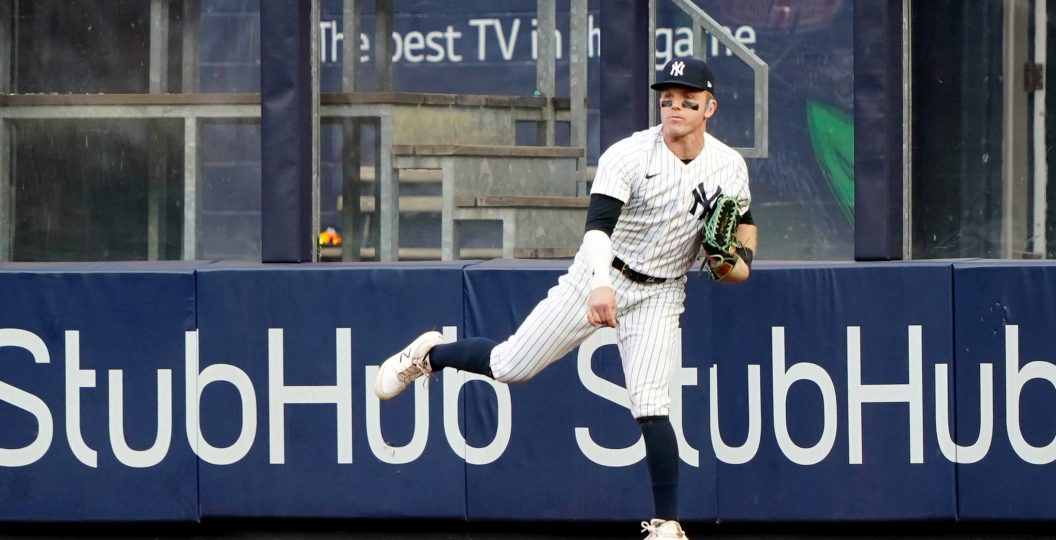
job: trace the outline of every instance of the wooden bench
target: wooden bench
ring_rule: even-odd
[[[376,106],[378,111],[390,115],[393,128],[391,139],[393,144],[408,145],[450,143],[489,145],[516,145],[516,126],[518,122],[543,122],[551,113],[559,123],[569,121],[569,102],[567,98],[549,100],[540,97],[382,92],[360,92],[348,94],[322,94],[320,100],[320,116],[332,118],[346,116],[352,111]]]
[[[517,122],[541,122],[551,119],[568,122],[571,118],[571,102],[566,99],[514,96],[378,92],[359,92],[344,94],[322,94],[320,101],[321,116],[332,121],[342,118],[377,117],[379,140],[375,161],[379,168],[375,206],[380,210],[375,221],[381,260],[396,260],[399,252],[399,171],[418,167],[439,169],[443,167],[419,163],[415,167],[396,162],[408,147],[440,149],[436,142],[455,143],[485,148],[487,144],[511,148],[516,144]],[[358,184],[358,167],[345,167],[346,183]],[[355,208],[350,208],[345,217],[346,227],[354,221]],[[579,158],[580,177],[585,176],[585,151]],[[413,150],[410,154],[420,161],[427,155]]]
[[[585,152],[584,148],[558,147],[483,145],[393,145],[393,177],[398,179],[402,170],[419,169],[440,169],[442,178],[441,231],[442,260],[450,260],[459,256],[455,222],[467,220],[497,220],[503,223],[503,257],[514,257],[518,249],[564,248],[571,244],[569,238],[581,235],[586,205],[576,197],[585,191],[585,183],[580,180],[579,167]]]
[[[502,257],[507,258],[568,258],[574,256],[582,241],[589,197],[585,196],[487,196],[473,197],[461,196],[456,199],[452,221],[479,220],[496,220],[502,222]],[[449,251],[448,244],[442,242],[444,260],[463,258],[456,226]]]
[[[497,195],[530,196],[536,195],[573,196],[585,188],[578,180],[579,159],[585,156],[584,148],[564,147],[489,145],[392,145],[393,177],[398,180],[402,170],[431,169],[440,170],[446,207],[452,205],[456,196],[492,196]]]
[[[515,250],[513,257],[519,259],[568,259],[573,257],[578,249],[578,245],[576,248],[520,248]],[[441,253],[440,248],[423,248],[401,247],[399,251],[399,260],[434,261],[440,259]],[[502,248],[483,247],[485,248],[462,248],[461,253],[462,259],[486,259],[503,258]],[[320,260],[324,262],[338,262],[343,260],[343,249],[340,245],[335,247],[329,246],[320,248]],[[363,247],[359,256],[366,258],[375,258],[376,250],[372,247]]]

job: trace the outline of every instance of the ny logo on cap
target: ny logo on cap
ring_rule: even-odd
[[[670,75],[675,76],[683,76],[685,65],[683,61],[678,61],[673,63],[671,67]]]

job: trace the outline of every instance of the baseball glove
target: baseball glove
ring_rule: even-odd
[[[738,244],[735,235],[740,214],[738,202],[732,197],[719,194],[710,213],[704,221],[703,229],[702,246],[706,256],[701,267],[701,272],[706,272],[714,281],[719,281],[732,271],[738,259],[735,249]]]

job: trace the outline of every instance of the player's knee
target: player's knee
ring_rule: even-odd
[[[530,376],[523,374],[516,374],[508,370],[495,370],[493,366],[492,371],[492,378],[499,382],[510,384],[522,383],[528,380]]]
[[[670,408],[669,403],[642,403],[640,404],[632,404],[631,412],[634,418],[640,422],[644,419],[655,417],[667,417],[670,413]]]

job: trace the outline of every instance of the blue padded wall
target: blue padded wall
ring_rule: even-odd
[[[135,264],[131,263],[54,264],[0,264],[0,402],[0,485],[3,489],[0,519],[18,521],[181,521],[198,519],[197,461],[184,434],[183,332],[196,328],[194,268],[202,263]],[[170,430],[159,428],[159,400],[169,410]],[[121,404],[123,438],[109,404],[112,398]],[[159,379],[168,374],[168,399],[159,398]],[[110,380],[119,370],[123,393],[119,395]],[[67,413],[79,408],[77,420]]]
[[[951,358],[953,309],[950,295],[951,267],[943,263],[897,264],[760,264],[746,284],[716,287],[700,280],[691,281],[684,328],[710,328],[713,341],[685,340],[685,348],[713,357],[718,366],[719,418],[725,443],[734,447],[745,443],[748,431],[748,365],[757,365],[761,375],[759,447],[745,464],[720,462],[718,469],[719,517],[724,520],[846,520],[949,519],[956,516],[954,465],[941,457],[934,437],[933,364]],[[860,383],[864,385],[908,385],[911,326],[920,328],[921,384],[914,393],[921,397],[921,408],[914,421],[922,423],[920,463],[912,463],[910,406],[905,403],[862,403],[861,408],[860,463],[852,463],[849,415],[848,373],[854,334],[859,345],[853,348],[860,357]],[[775,402],[784,400],[785,422],[775,421]],[[775,367],[783,349],[784,376],[775,377]],[[821,387],[828,389],[830,402],[825,404]],[[783,445],[777,434],[788,433]],[[831,415],[826,432],[826,411]]]
[[[954,441],[966,448],[977,445],[983,432],[983,442],[973,450],[958,451],[958,494],[960,517],[966,519],[1050,520],[1056,517],[1056,471],[1052,464],[1056,457],[1056,424],[1053,413],[1056,409],[1056,366],[1053,362],[1056,338],[1052,331],[1056,307],[1056,263],[1019,261],[1015,264],[975,261],[955,263],[954,296],[957,308],[955,375],[956,387],[956,428]],[[992,399],[986,400],[987,414],[981,414],[982,365],[991,370],[993,382]],[[1009,405],[1018,406],[1018,422],[1009,424]],[[1013,373],[1013,386],[1009,384],[1009,370]],[[989,431],[980,428],[984,425],[993,426]]]
[[[636,521],[651,516],[652,501],[638,428],[627,409],[619,354],[607,329],[524,385],[499,385],[451,371],[421,381],[393,401],[377,402],[371,387],[376,366],[426,330],[504,340],[566,271],[569,262],[498,260],[485,262],[295,265],[180,263],[5,264],[0,266],[0,481],[6,492],[0,518],[7,521],[185,521],[223,517],[385,518],[477,520]],[[1056,264],[1048,262],[938,261],[931,262],[803,264],[757,263],[749,283],[719,286],[696,274],[689,275],[682,327],[682,365],[674,371],[672,418],[681,443],[681,519],[692,521],[1052,520],[1056,497],[1051,463],[1056,460],[1056,365],[1050,325],[1056,316]]]
[[[408,392],[379,408],[366,372],[428,329],[459,325],[462,318],[462,262],[394,265],[369,264],[301,266],[219,265],[198,275],[201,369],[214,364],[230,364],[245,373],[255,392],[256,412],[255,440],[242,457],[230,464],[201,463],[202,516],[397,517],[463,517],[465,493],[463,464],[445,443],[439,387],[430,387],[426,446],[419,456],[404,464],[386,463],[376,454],[395,455],[391,447],[408,445],[414,432],[414,393]],[[269,403],[277,398],[269,393],[270,329],[282,330],[285,385],[332,387],[338,384],[338,348],[342,343],[351,350],[351,463],[342,462],[337,423],[337,404],[285,405],[284,464],[276,464],[270,441]],[[208,442],[215,447],[233,446],[242,430],[241,401],[233,384],[219,382],[205,388],[201,402],[202,431]],[[379,424],[381,437],[374,450],[367,434],[368,416]]]

